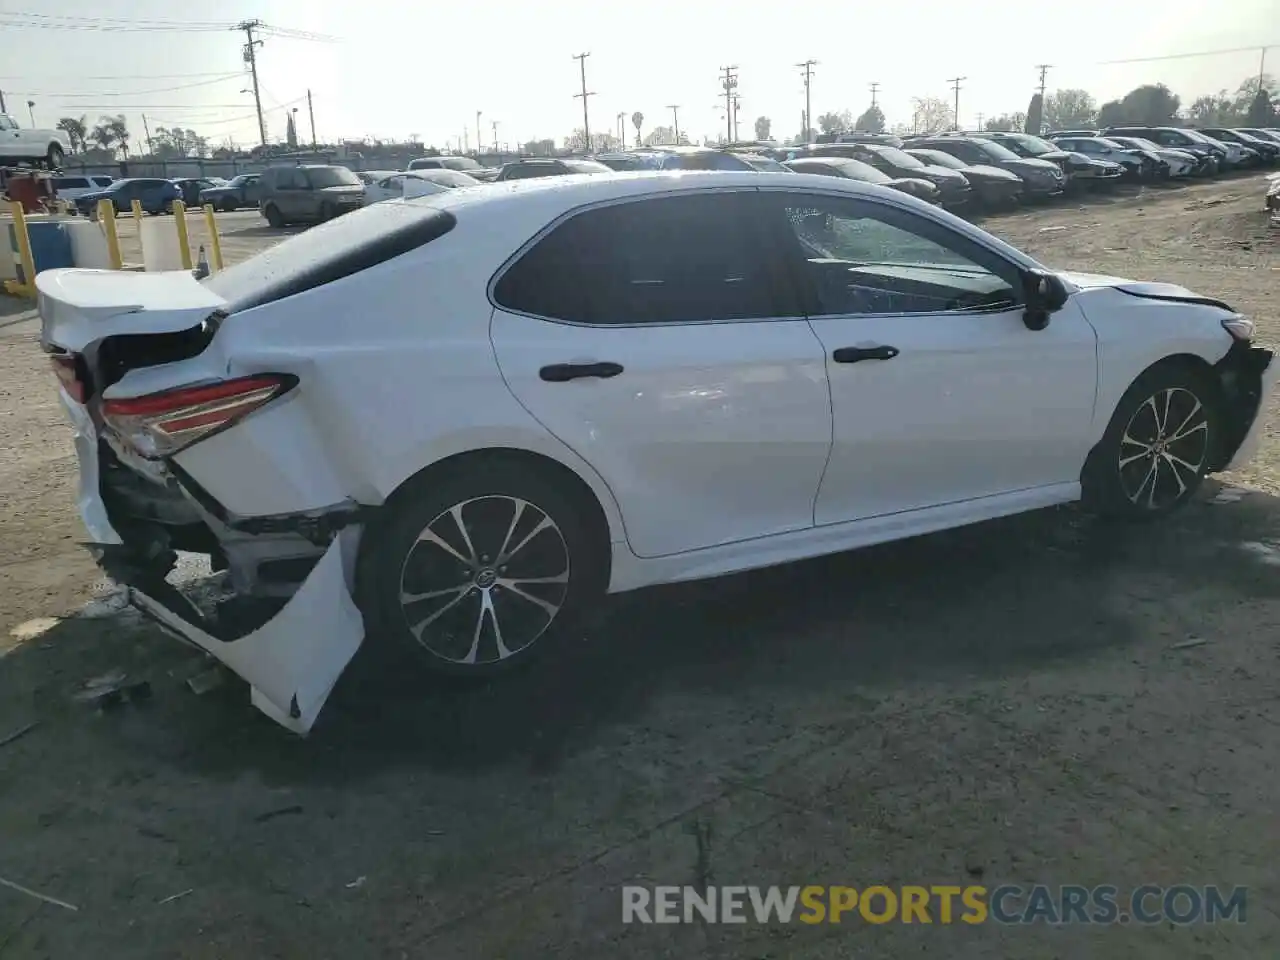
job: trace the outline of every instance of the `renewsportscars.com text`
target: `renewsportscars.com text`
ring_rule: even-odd
[[[840,923],[844,922],[944,924],[1126,924],[1153,925],[1167,922],[1179,925],[1246,921],[1247,887],[1183,886],[1142,885],[1123,893],[1117,886],[1044,885],[995,887],[947,885],[855,888],[850,886],[727,886],[702,888],[671,886],[627,886],[622,889],[623,923]]]

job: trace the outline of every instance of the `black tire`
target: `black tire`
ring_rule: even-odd
[[[46,158],[48,169],[52,171],[60,169],[65,161],[65,155],[61,146],[57,144],[51,144],[48,150]]]
[[[362,537],[357,577],[357,596],[369,633],[401,649],[412,650],[429,669],[441,674],[482,679],[529,662],[582,625],[582,615],[597,603],[608,585],[609,547],[607,533],[595,519],[598,508],[552,472],[502,454],[470,458],[452,469],[409,483],[391,497]],[[460,536],[459,516],[469,535]],[[406,604],[401,599],[405,594],[418,598]],[[475,562],[463,562],[470,552]]]
[[[263,214],[271,228],[280,228],[285,227],[286,223],[279,209],[273,204],[269,204],[263,209]]]
[[[1221,422],[1219,394],[1210,376],[1185,362],[1172,361],[1159,364],[1141,375],[1122,396],[1101,441],[1091,453],[1082,478],[1084,505],[1103,516],[1129,520],[1157,519],[1181,507],[1194,496],[1214,460],[1220,442]]]
[[[233,199],[225,199],[221,205],[221,210],[224,212],[234,212],[238,207],[237,202]]]

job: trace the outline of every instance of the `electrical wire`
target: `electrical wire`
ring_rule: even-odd
[[[244,71],[239,72],[224,74],[213,79],[175,86],[126,91],[115,93],[92,93],[94,94],[38,91],[14,91],[18,96],[57,98],[64,100],[100,97],[110,98],[136,96],[163,93],[214,85],[233,79],[243,79]]]

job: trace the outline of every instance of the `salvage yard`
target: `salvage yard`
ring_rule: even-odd
[[[1166,524],[1111,530],[1064,509],[756,573],[620,596],[577,648],[494,685],[450,688],[399,670],[370,645],[343,678],[309,740],[296,739],[253,709],[236,680],[197,696],[185,682],[202,668],[199,656],[114,606],[78,540],[72,443],[26,305],[0,297],[0,896],[0,957],[243,958],[902,958],[1250,958],[1280,956],[1280,719],[1280,417],[1271,409],[1262,453],[1247,471],[1211,482],[1198,501]],[[984,884],[1248,886],[1247,922],[1192,927],[863,924],[623,926],[621,887],[625,884]],[[1256,320],[1262,343],[1280,346],[1280,231],[1269,230],[1257,176],[1019,211],[986,219],[985,227],[1054,267],[1177,283],[1223,299]],[[221,215],[227,260],[240,259],[281,236],[250,213]],[[149,696],[100,708],[86,698],[90,681],[120,675],[149,682]]]

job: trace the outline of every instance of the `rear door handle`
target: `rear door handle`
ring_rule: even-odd
[[[838,348],[833,351],[832,358],[836,363],[854,363],[866,360],[889,360],[898,356],[900,352],[898,348],[888,345],[875,345],[866,347],[848,347]]]
[[[612,362],[593,362],[589,363],[571,363],[555,364],[542,367],[539,372],[540,378],[544,381],[557,383],[582,378],[598,378],[605,379],[614,377],[622,373],[624,369],[622,365]]]

